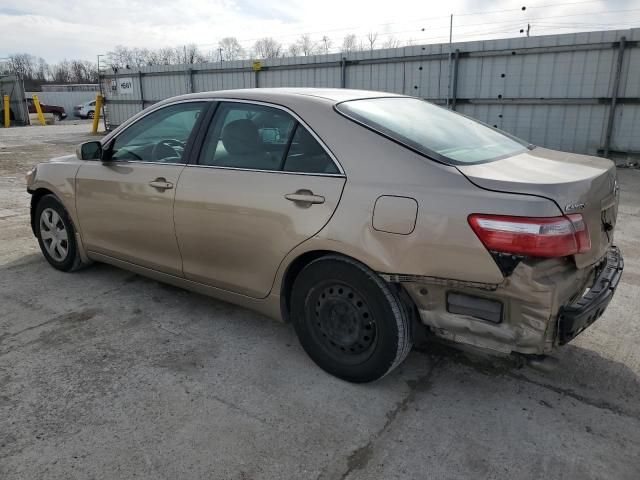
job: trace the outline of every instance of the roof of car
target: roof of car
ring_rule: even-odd
[[[281,88],[256,88],[227,90],[203,92],[185,95],[172,99],[205,98],[209,98],[213,97],[270,101],[291,99],[303,97],[311,97],[328,100],[334,103],[350,100],[370,98],[397,96],[401,95],[385,92],[362,90],[334,88],[293,88],[283,87]]]

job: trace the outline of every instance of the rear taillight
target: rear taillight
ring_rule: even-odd
[[[555,217],[544,217],[538,218],[477,214],[473,214],[468,217],[469,224],[482,242],[490,251],[536,257],[558,257],[567,256],[588,251],[591,247],[590,239],[587,227],[581,214],[577,214]]]

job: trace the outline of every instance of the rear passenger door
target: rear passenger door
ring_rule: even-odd
[[[208,128],[197,163],[186,167],[179,180],[174,207],[176,234],[183,260],[185,278],[256,298],[263,298],[270,292],[278,266],[290,250],[322,229],[337,206],[346,180],[339,166],[319,140],[298,118],[282,107],[246,102],[222,102]]]

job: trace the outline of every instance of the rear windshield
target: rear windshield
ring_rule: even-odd
[[[434,159],[449,164],[464,164],[483,163],[514,155],[527,150],[527,143],[484,125],[475,120],[416,98],[397,97],[345,101],[337,105],[337,110],[346,116],[386,136]]]

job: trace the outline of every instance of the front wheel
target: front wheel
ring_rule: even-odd
[[[95,115],[94,111],[90,111],[87,116],[89,119],[93,119]]]
[[[304,349],[317,365],[332,375],[351,382],[362,383],[380,379],[401,363],[407,357],[412,345],[409,316],[397,294],[377,274],[361,264],[348,258],[339,256],[326,256],[309,263],[300,273],[294,283],[291,301],[291,314],[296,332]]]
[[[58,113],[53,113],[53,117],[54,117],[56,123],[62,121],[62,115]]]
[[[82,264],[76,242],[74,226],[66,210],[54,195],[46,195],[38,202],[34,218],[36,235],[42,252],[46,259],[54,268],[64,271],[70,271],[78,269]]]

